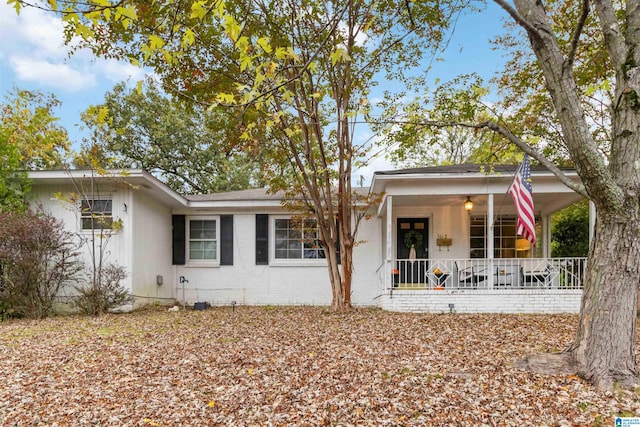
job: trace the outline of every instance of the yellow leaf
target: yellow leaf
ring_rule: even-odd
[[[161,38],[153,34],[149,36],[149,46],[153,49],[157,49],[161,48],[165,45],[165,41]]]
[[[187,28],[184,35],[183,36],[182,41],[182,45],[184,46],[188,46],[192,45],[195,41],[195,35],[193,31],[189,28]]]
[[[251,56],[247,55],[241,55],[240,60],[240,70],[243,71],[248,67],[251,67],[252,63],[252,59]]]
[[[62,21],[67,21],[78,22],[79,20],[77,13],[67,13],[62,16]]]
[[[170,65],[173,61],[173,57],[169,51],[167,50],[163,50],[162,52],[166,63]]]
[[[97,115],[96,119],[99,124],[105,122],[108,115],[109,111],[107,106],[102,106],[102,107],[98,109]]]
[[[224,23],[223,25],[227,34],[234,42],[238,40],[241,31],[241,27],[232,15],[226,15],[224,18]]]
[[[137,14],[136,10],[133,5],[129,5],[126,7],[117,7],[116,10],[116,18],[120,17],[124,17],[126,18],[122,21],[127,21],[126,17],[127,18],[131,20],[137,20]]]
[[[233,94],[231,94],[219,93],[216,97],[216,101],[220,103],[229,104],[233,104],[235,103],[235,99]]]
[[[338,49],[332,53],[331,53],[330,57],[333,65],[335,66],[337,62],[341,59],[343,50],[342,48]]]
[[[248,375],[252,375],[253,373],[253,368],[249,368],[247,371]]]
[[[14,6],[13,6],[15,10],[17,15],[19,15],[22,6],[21,2],[14,0],[7,0],[7,4],[10,5],[10,4],[14,4]]]
[[[219,18],[221,18],[224,16],[225,12],[225,2],[223,1],[218,1],[217,4],[218,4],[217,13]]]
[[[315,356],[314,352],[310,352],[308,353],[309,357],[314,357]]]
[[[191,13],[190,18],[192,19],[194,18],[201,19],[206,15],[207,11],[205,7],[205,1],[197,1],[192,4],[191,9]]]
[[[215,406],[215,401],[209,401],[208,403],[208,407],[211,408]]]
[[[271,53],[272,51],[272,47],[271,47],[267,38],[262,37],[260,38],[259,38],[257,42],[260,47],[267,53]]]
[[[287,57],[287,49],[286,49],[282,47],[278,47],[277,49],[276,47],[276,58],[280,60],[281,59],[285,59],[283,58]]]

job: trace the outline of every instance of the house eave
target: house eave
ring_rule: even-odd
[[[135,189],[141,189],[150,192],[154,198],[173,208],[178,208],[183,206],[187,206],[187,199],[174,191],[148,172],[142,169],[111,169],[99,173],[91,170],[58,170],[28,171],[28,178],[37,184],[60,185],[67,185],[74,182],[87,182],[93,180],[102,183],[115,182],[128,184]]]

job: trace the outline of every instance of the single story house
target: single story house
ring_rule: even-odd
[[[375,172],[369,188],[360,189],[383,195],[371,218],[362,222],[357,238],[361,242],[354,250],[352,301],[355,306],[375,306],[396,311],[475,312],[573,312],[579,311],[585,258],[550,259],[550,214],[582,199],[544,168],[531,169],[538,241],[534,248],[516,234],[516,213],[508,191],[517,167],[499,166],[489,170],[477,165],[456,165]],[[282,207],[279,195],[256,189],[206,195],[181,196],[145,170],[131,169],[98,174],[86,170],[30,172],[35,200],[45,211],[63,220],[67,228],[90,241],[97,229],[116,222],[119,226],[111,231],[104,250],[105,259],[126,267],[128,275],[124,285],[135,298],[135,305],[176,300],[190,305],[202,301],[215,305],[328,305],[332,302],[330,284],[323,251],[301,241],[299,228],[310,225],[291,220],[292,213]],[[574,170],[564,171],[572,180],[579,180]],[[85,208],[91,204],[93,215]]]

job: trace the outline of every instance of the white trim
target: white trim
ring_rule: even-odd
[[[186,246],[185,251],[185,267],[220,267],[220,251],[221,247],[220,242],[220,215],[197,215],[195,216],[186,216],[185,219]],[[190,236],[190,226],[192,220],[199,221],[216,221],[216,258],[212,260],[190,260],[190,245],[191,241]]]

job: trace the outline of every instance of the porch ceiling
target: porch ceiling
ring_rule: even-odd
[[[393,195],[393,207],[414,207],[437,206],[458,206],[462,209],[467,196],[455,195]],[[574,203],[582,199],[582,197],[576,193],[570,193],[554,194],[550,193],[540,194],[534,194],[534,203],[535,211],[543,215],[547,215],[569,206]],[[494,194],[494,212],[515,212],[512,199],[509,194]],[[482,213],[487,212],[487,205],[488,197],[486,194],[480,195],[469,194],[474,204],[473,212]]]

